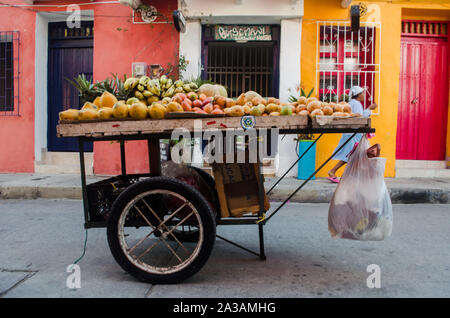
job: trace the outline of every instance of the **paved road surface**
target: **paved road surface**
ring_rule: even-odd
[[[220,240],[217,241],[210,259],[201,271],[181,285],[151,285],[139,282],[122,270],[115,262],[108,248],[105,229],[89,229],[86,256],[79,263],[81,270],[81,289],[71,290],[66,287],[67,267],[81,255],[84,241],[84,234],[81,201],[75,200],[0,200],[0,297],[241,297],[450,297],[450,205],[394,205],[394,227],[392,236],[384,242],[358,242],[346,240],[331,239],[327,227],[328,204],[305,204],[291,203],[270,221],[265,228],[267,261],[263,261]],[[258,249],[257,227],[251,225],[218,227],[218,233],[253,249]],[[381,270],[381,289],[369,289],[365,283],[369,274],[366,267],[371,264],[378,264]]]

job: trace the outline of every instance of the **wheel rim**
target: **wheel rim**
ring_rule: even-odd
[[[142,270],[154,274],[169,274],[177,272],[189,266],[197,257],[203,244],[204,234],[203,225],[198,211],[186,198],[177,193],[167,190],[159,189],[145,192],[137,196],[126,205],[119,218],[118,227],[119,242],[123,252],[131,263]],[[190,226],[195,225],[196,230],[199,234],[196,242],[181,242],[174,233],[189,223]],[[161,194],[165,200],[175,200],[178,204],[173,206],[168,213],[157,211],[153,205],[155,198],[161,199]],[[134,229],[126,224],[131,218],[135,220],[139,217],[144,226]]]

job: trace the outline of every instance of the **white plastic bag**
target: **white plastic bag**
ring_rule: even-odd
[[[332,236],[341,238],[368,241],[376,241],[383,240],[391,235],[393,218],[392,206],[388,191],[384,179],[384,175],[386,159],[378,157],[370,158],[367,155],[367,149],[371,146],[365,135],[361,140],[354,153],[350,155],[347,166],[331,200],[328,217],[329,230]]]

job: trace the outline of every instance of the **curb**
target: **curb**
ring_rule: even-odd
[[[81,187],[37,187],[15,186],[7,186],[5,187],[0,187],[0,198],[3,199],[61,199],[82,200]],[[393,204],[446,204],[450,203],[450,191],[438,189],[404,189],[394,188],[388,190]],[[306,203],[330,203],[332,197],[335,189],[323,189],[319,190],[307,189],[302,189],[290,199],[291,202]],[[294,189],[274,189],[268,197],[270,201],[283,201],[293,193]]]

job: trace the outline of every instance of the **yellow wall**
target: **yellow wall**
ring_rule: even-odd
[[[368,1],[368,14],[362,20],[381,22],[381,45],[380,86],[381,96],[379,101],[375,95],[375,101],[380,107],[380,115],[372,115],[372,125],[376,130],[376,137],[371,140],[372,143],[377,143],[381,145],[382,156],[387,158],[385,177],[395,177],[395,163],[398,93],[399,87],[400,57],[401,19],[449,20],[450,8],[449,4],[432,3],[428,0],[428,4],[399,2],[397,3]],[[302,27],[301,80],[302,85],[308,90],[315,86],[316,74],[316,57],[317,21],[328,20],[348,20],[348,9],[341,9],[340,0],[304,0],[304,17]],[[340,134],[336,135],[324,135],[318,143],[317,148],[316,167],[322,164],[334,150],[340,138]],[[326,176],[328,170],[337,162],[332,160],[319,172],[318,177]],[[447,154],[450,154],[450,120],[449,123],[447,146]],[[341,168],[337,175],[341,175],[344,169]],[[432,9],[424,13],[424,8]],[[375,52],[379,52],[378,47]]]

